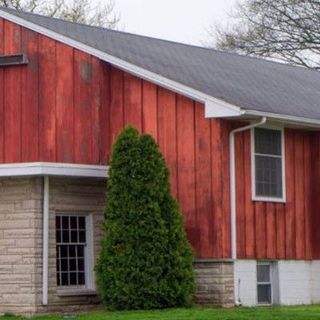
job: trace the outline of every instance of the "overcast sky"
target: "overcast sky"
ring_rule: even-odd
[[[207,36],[206,29],[213,23],[225,22],[228,18],[227,14],[235,4],[236,0],[147,0],[115,0],[116,10],[121,13],[121,23],[125,26],[125,31],[165,39],[197,45],[205,41]]]

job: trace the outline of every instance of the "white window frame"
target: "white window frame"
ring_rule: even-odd
[[[274,304],[274,285],[273,268],[273,264],[274,263],[265,261],[266,262],[259,262],[258,260],[256,267],[258,270],[258,266],[261,265],[269,266],[269,277],[270,281],[268,282],[258,282],[258,271],[256,271],[256,276],[257,298],[256,296],[258,306],[269,306]],[[261,285],[270,285],[271,299],[270,303],[259,303],[258,298],[258,286]]]
[[[252,200],[255,201],[265,202],[269,202],[286,203],[286,181],[285,176],[286,178],[285,169],[285,142],[284,127],[275,126],[271,125],[261,126],[256,129],[260,129],[258,128],[280,131],[281,133],[281,160],[282,170],[282,197],[278,197],[262,196],[256,194],[256,189],[255,162],[255,128],[251,128],[251,182]]]
[[[70,292],[75,293],[79,292],[81,295],[81,292],[86,293],[86,291],[95,291],[96,289],[95,285],[94,264],[94,230],[93,217],[92,213],[84,212],[68,212],[65,211],[61,212],[56,212],[54,216],[80,216],[85,217],[86,229],[86,243],[84,247],[84,259],[85,267],[84,265],[85,275],[85,285],[81,285],[73,286],[75,285],[65,286],[57,286],[58,293],[64,294]],[[57,244],[55,238],[55,247]]]

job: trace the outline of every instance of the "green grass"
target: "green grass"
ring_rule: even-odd
[[[167,310],[143,311],[121,312],[111,312],[105,311],[93,312],[85,314],[81,314],[71,319],[78,320],[236,320],[270,320],[309,320],[320,319],[320,305],[314,306],[284,307],[262,308],[213,309],[206,308],[176,309]],[[62,316],[49,316],[47,317],[39,317],[31,318],[34,320],[57,320],[63,318]],[[2,316],[0,320],[20,320],[23,318],[11,316]]]

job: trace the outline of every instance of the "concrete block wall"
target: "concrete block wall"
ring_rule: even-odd
[[[312,303],[312,288],[311,275],[312,261],[278,261],[279,275],[279,293],[280,303],[286,305],[304,304],[308,304]]]
[[[279,260],[273,262],[273,272],[272,276],[273,284],[273,298],[275,304],[288,305],[310,304],[315,303],[320,303],[320,261]],[[239,260],[235,262],[235,292],[237,300],[244,306],[253,306],[257,305],[257,279],[256,270],[257,260]]]
[[[312,262],[311,269],[311,281],[312,299],[312,303],[315,304],[319,304],[320,302],[320,262],[319,260],[315,260]]]
[[[257,286],[256,282],[257,276],[257,262],[254,260],[237,260],[234,264],[234,281],[235,295],[236,301],[240,304],[244,306],[255,306],[257,303]]]
[[[42,260],[41,251],[37,250],[42,241],[42,231],[38,228],[41,224],[42,200],[42,178],[2,178],[0,181],[0,313],[22,313],[26,315],[32,315],[36,310],[36,294],[38,289],[36,282],[39,270],[38,266]]]

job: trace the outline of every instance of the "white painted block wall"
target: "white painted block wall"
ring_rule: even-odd
[[[284,305],[310,304],[315,303],[320,303],[320,261],[293,261],[280,260],[275,263],[276,268],[273,277],[274,298],[275,302]],[[256,271],[257,260],[236,260],[234,267],[235,295],[237,300],[244,306],[253,306],[257,305],[257,294]]]
[[[278,261],[279,279],[279,292],[280,304],[288,305],[305,304],[311,304],[312,302],[311,270],[312,265],[312,261]]]
[[[234,265],[234,278],[235,296],[237,301],[241,303],[241,305],[246,306],[255,306],[257,303],[257,295],[256,274],[257,270],[256,266],[257,262],[254,260],[237,260]]]
[[[315,304],[319,304],[320,302],[320,261],[318,260],[312,262],[311,278],[312,292],[312,303]]]

